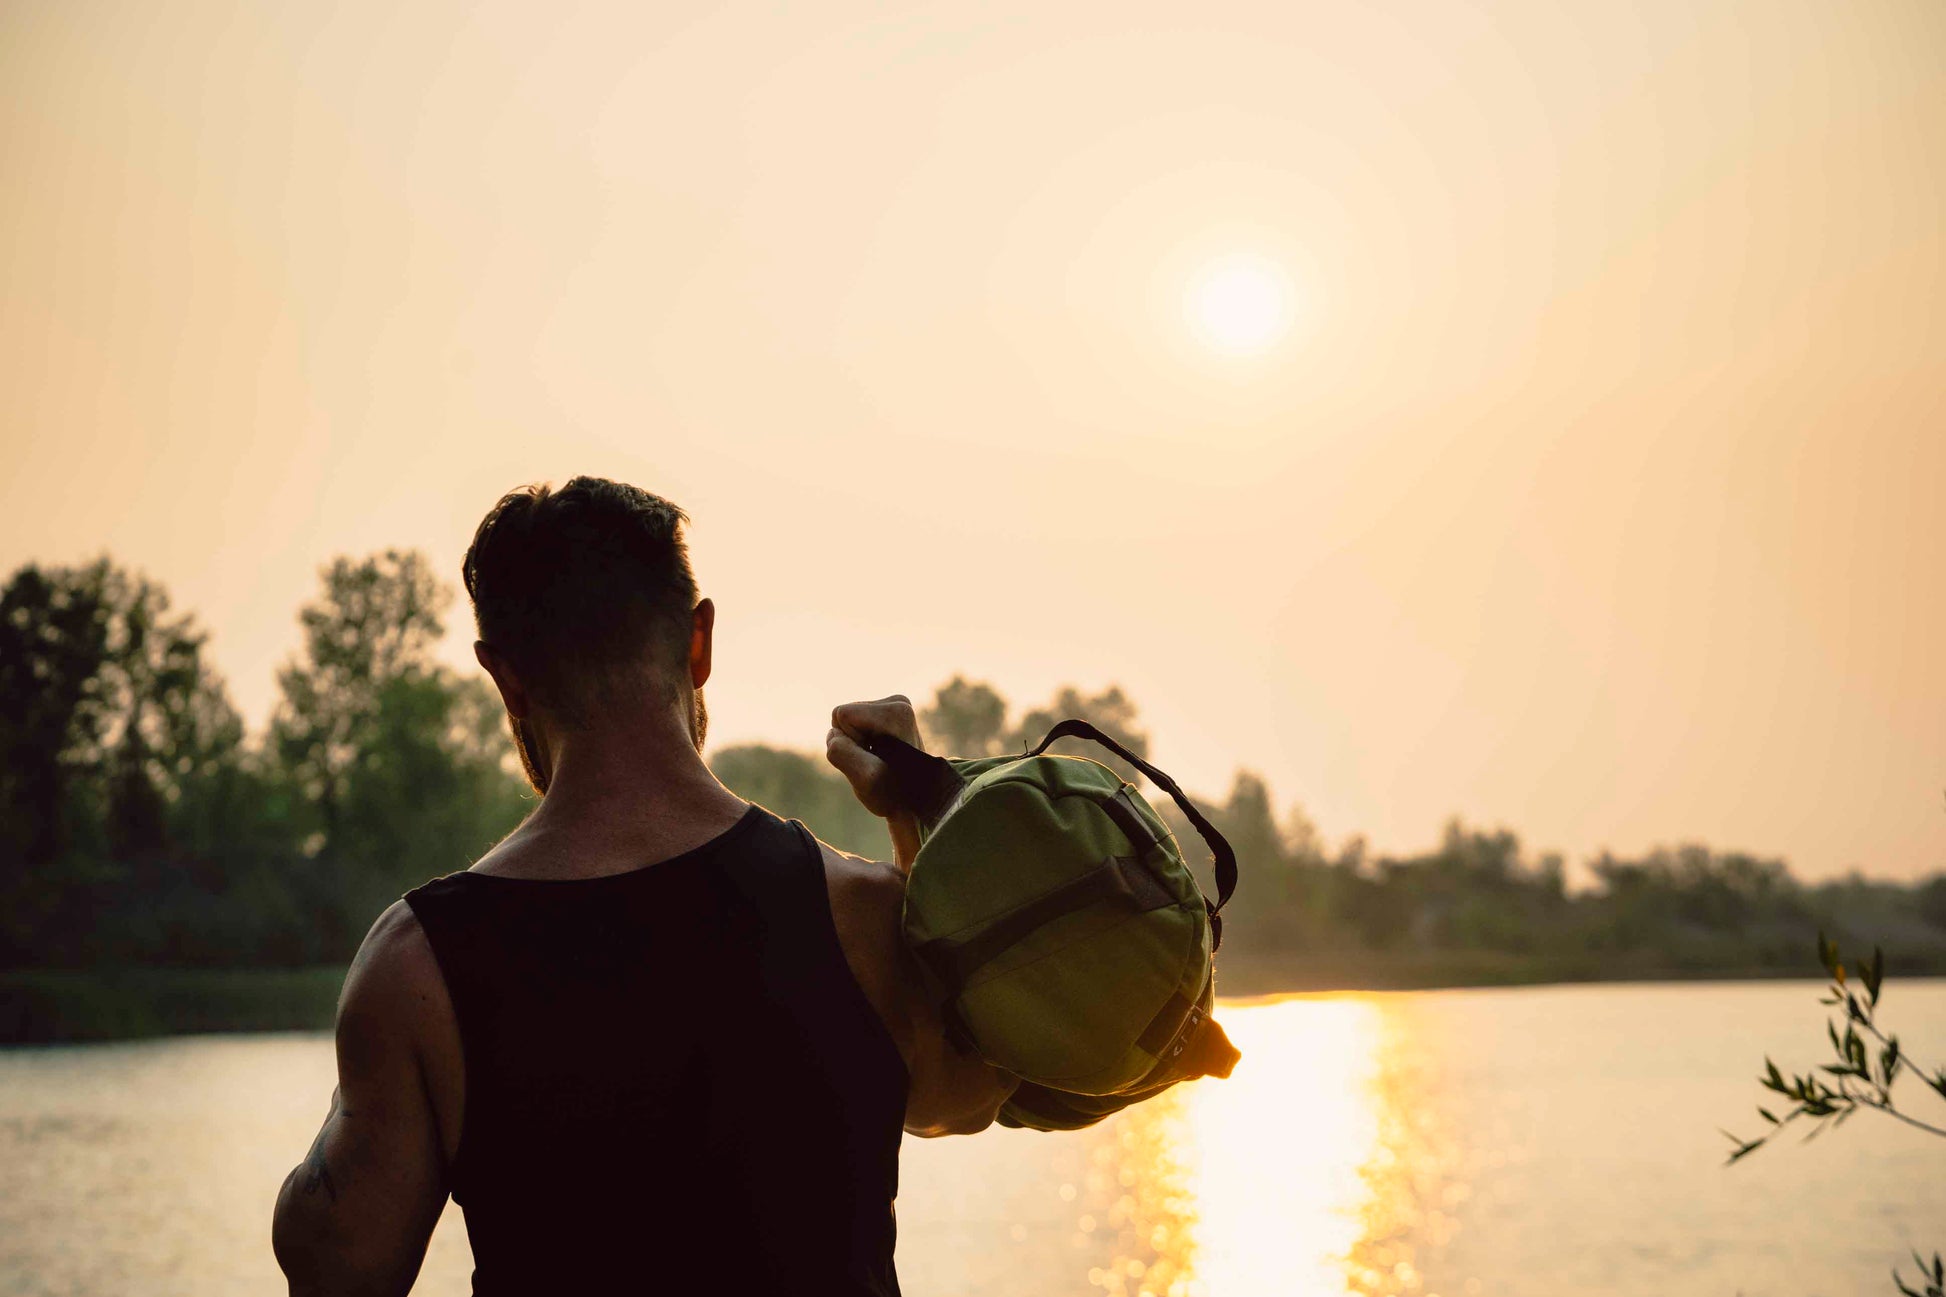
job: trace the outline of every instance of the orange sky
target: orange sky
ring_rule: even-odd
[[[1691,838],[1788,856],[1804,874],[1946,868],[1946,93],[1946,5],[1906,3],[1394,4],[513,5],[98,4],[0,6],[0,425],[7,439],[0,564],[112,554],[147,569],[204,618],[239,703],[260,719],[321,560],[393,544],[423,546],[451,574],[476,517],[508,485],[593,471],[634,479],[691,510],[700,578],[722,607],[713,732],[815,746],[834,700],[929,686],[962,668],[1033,704],[1061,682],[1125,684],[1146,710],[1162,764],[1212,794],[1248,765],[1334,837],[1365,831],[1382,850],[1423,846],[1454,811],[1573,855]],[[1182,308],[1200,268],[1238,255],[1280,267],[1291,291],[1289,332],[1254,357],[1210,351]]]

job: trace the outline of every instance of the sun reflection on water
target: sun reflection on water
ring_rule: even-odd
[[[1115,1259],[1088,1272],[1090,1284],[1117,1297],[1427,1297],[1421,1273],[1425,1247],[1442,1245],[1454,1228],[1450,1211],[1463,1196],[1432,1097],[1424,1055],[1398,1002],[1384,997],[1341,997],[1226,1006],[1220,1017],[1245,1060],[1228,1081],[1195,1083],[1128,1111],[1095,1149],[1077,1224],[1081,1238],[1105,1230],[1114,1238]]]

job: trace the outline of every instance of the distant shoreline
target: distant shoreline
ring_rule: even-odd
[[[335,965],[290,969],[125,968],[98,970],[0,970],[0,1046],[119,1041],[189,1034],[327,1030],[331,1027],[344,969]],[[1488,952],[1432,952],[1384,955],[1354,952],[1237,960],[1234,970],[1219,963],[1219,992],[1225,1000],[1256,1000],[1291,995],[1587,984],[1821,980],[1816,967],[1674,967],[1616,961],[1603,970],[1561,960],[1517,959]],[[1920,959],[1894,962],[1894,979],[1946,976],[1941,961]]]
[[[1339,951],[1264,953],[1240,950],[1226,962],[1227,951],[1217,957],[1219,996],[1245,998],[1282,994],[1369,991],[1400,991],[1591,983],[1820,980],[1824,974],[1810,957],[1790,962],[1717,962],[1705,956],[1673,958],[1666,952],[1642,952],[1636,955],[1513,955],[1501,951],[1435,950],[1420,951]],[[1916,953],[1890,952],[1887,960],[1890,980],[1946,975],[1946,957],[1934,949]]]
[[[197,969],[137,967],[93,970],[0,970],[0,1044],[36,1044],[123,1040],[182,1034],[328,1029],[332,1024],[345,969],[337,965],[289,969]]]

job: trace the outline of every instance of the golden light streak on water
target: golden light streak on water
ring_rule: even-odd
[[[1227,1007],[1220,1017],[1245,1058],[1230,1080],[1186,1086],[1124,1115],[1114,1138],[1097,1146],[1078,1228],[1114,1230],[1118,1252],[1112,1264],[1090,1269],[1089,1283],[1117,1297],[1416,1297],[1424,1291],[1416,1249],[1422,1240],[1443,1240],[1452,1227],[1445,1209],[1464,1193],[1450,1177],[1436,1116],[1404,1010],[1384,997],[1305,998]]]

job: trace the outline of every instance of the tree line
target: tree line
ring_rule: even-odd
[[[391,550],[328,564],[299,616],[302,646],[277,675],[278,698],[263,732],[249,734],[206,654],[207,634],[156,583],[105,558],[79,567],[24,565],[0,592],[0,968],[294,966],[345,961],[377,912],[419,881],[466,866],[532,809],[491,686],[434,660],[454,596],[418,552]],[[1808,934],[1821,929],[1897,952],[1906,971],[1946,970],[1946,873],[1909,886],[1857,877],[1811,885],[1796,880],[1782,861],[1690,844],[1587,861],[1587,885],[1570,888],[1562,856],[1528,851],[1513,832],[1451,823],[1434,848],[1411,856],[1374,853],[1357,837],[1333,847],[1297,808],[1281,810],[1261,777],[1240,771],[1223,799],[1198,802],[1236,847],[1244,869],[1221,960],[1230,989],[1579,977],[1701,975],[1794,970]],[[1085,717],[1143,757],[1150,749],[1136,704],[1118,687],[1092,694],[1069,687],[1019,716],[992,686],[956,675],[920,707],[931,748],[966,757],[1020,750],[1065,716]],[[884,832],[817,753],[749,743],[718,750],[710,764],[729,787],[858,854],[883,856]],[[1206,855],[1174,807],[1154,796],[1193,862]],[[1136,772],[1086,744],[1059,749],[1107,760],[1138,784]]]
[[[263,734],[249,735],[206,655],[207,634],[155,582],[104,559],[82,567],[22,566],[0,592],[0,967],[73,967],[121,964],[298,965],[346,960],[374,916],[401,892],[433,875],[459,868],[518,822],[530,803],[510,763],[499,703],[483,680],[454,672],[432,658],[453,596],[421,554],[392,550],[359,560],[336,559],[321,572],[321,590],[299,611],[303,647],[278,674],[278,702]]]

